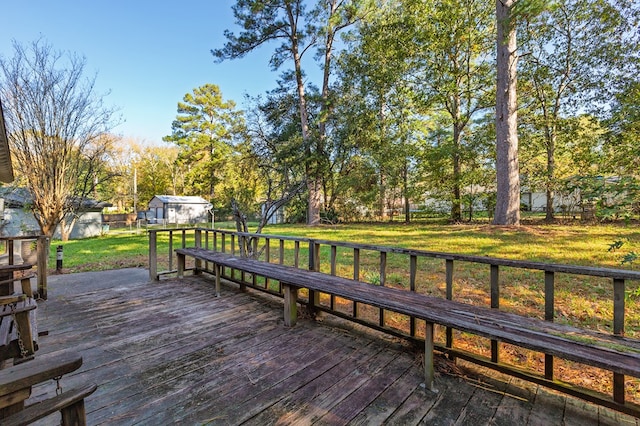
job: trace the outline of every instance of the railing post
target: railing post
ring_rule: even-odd
[[[614,294],[614,308],[613,329],[614,335],[620,336],[624,336],[625,310],[625,279],[613,278]],[[622,374],[614,373],[613,380],[613,398],[615,402],[622,404],[625,402],[625,376]]]
[[[159,279],[157,271],[157,230],[149,230],[149,277],[150,281],[158,281]]]
[[[499,309],[499,269],[498,265],[490,265],[490,275],[491,287],[490,291],[491,297],[491,309]],[[497,363],[499,359],[499,342],[496,340],[491,340],[491,362]]]
[[[445,259],[445,273],[446,295],[446,300],[453,300],[453,277],[454,263],[453,259]],[[453,331],[451,327],[446,327],[446,347],[452,348],[453,344]]]
[[[353,279],[359,282],[360,278],[360,249],[354,247],[353,252]],[[359,312],[358,303],[354,301],[353,304],[353,317],[358,319]]]
[[[417,255],[410,255],[410,259],[409,266],[410,272],[409,287],[411,292],[415,292],[416,290],[417,261]],[[416,330],[415,317],[411,316],[410,319],[410,335],[415,337]]]
[[[37,285],[39,297],[45,300],[47,299],[47,272],[48,268],[49,246],[49,238],[43,235],[38,237],[36,245],[37,255]]]
[[[555,313],[555,298],[554,283],[555,279],[554,272],[550,271],[545,271],[545,320],[552,322],[554,321]],[[545,354],[545,378],[548,380],[553,380],[554,374],[554,357],[549,354]]]
[[[319,267],[319,253],[317,253],[319,250],[319,244],[316,244],[315,240],[309,239],[309,246],[308,250],[309,254],[308,263],[308,269],[311,271],[318,271]],[[315,318],[318,313],[316,307],[319,303],[319,293],[313,290],[308,290],[308,303],[307,308],[311,316]]]
[[[197,228],[194,231],[194,243],[195,247],[200,248],[202,247],[202,241],[201,230]],[[197,275],[201,274],[202,268],[202,263],[203,263],[201,259],[196,259],[195,261],[195,265],[194,274],[198,274]],[[184,232],[183,234],[183,241],[184,241]],[[183,248],[185,244],[184,242],[183,242]]]
[[[168,262],[169,268],[168,266],[169,271],[173,271],[173,230],[169,230],[169,236],[168,257]]]
[[[386,283],[386,279],[387,253],[381,250],[380,255],[380,286],[384,287]],[[380,327],[385,327],[385,310],[382,308],[380,308],[379,313],[379,323]]]
[[[335,245],[331,245],[330,248],[330,275],[335,276],[336,274],[336,266],[337,252],[337,248]],[[336,301],[335,295],[332,294],[330,297],[330,309],[333,310],[335,309],[335,299]]]
[[[201,229],[196,229],[195,232],[194,237],[194,241],[195,247],[200,248],[202,248],[202,233]]]

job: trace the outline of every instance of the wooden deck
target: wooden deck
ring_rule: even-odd
[[[210,279],[191,277],[148,283],[145,269],[126,270],[53,276],[49,278],[49,301],[39,303],[38,328],[49,332],[39,340],[39,354],[68,349],[78,350],[84,356],[84,365],[77,373],[61,379],[63,388],[95,381],[100,388],[86,400],[88,422],[93,425],[240,424],[258,425],[279,424],[341,424],[526,425],[638,425],[638,419],[619,414],[524,382],[481,369],[470,370],[457,368],[443,361],[436,382],[437,394],[422,389],[422,368],[418,357],[400,342],[328,317],[317,322],[302,318],[294,329],[283,327],[282,302],[259,293],[240,293],[233,287],[224,287],[220,298],[213,298],[213,283]],[[55,392],[54,383],[34,389],[33,400]],[[55,424],[55,418],[47,418],[37,424]]]

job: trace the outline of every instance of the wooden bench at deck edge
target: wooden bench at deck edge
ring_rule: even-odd
[[[433,337],[433,325],[438,324],[584,364],[612,371],[616,380],[624,382],[624,374],[640,378],[640,342],[615,336],[611,336],[509,313],[499,310],[475,306],[389,287],[383,287],[318,272],[251,259],[234,257],[228,254],[199,248],[184,248],[175,250],[178,260],[178,277],[184,276],[186,255],[213,264],[216,283],[216,296],[220,293],[221,267],[226,267],[280,281],[283,287],[284,299],[284,321],[287,326],[295,325],[297,314],[297,294],[299,288],[325,293],[422,319],[426,322],[425,357],[425,385],[432,389],[434,380],[433,361],[434,346]],[[624,386],[622,394],[616,393],[614,388],[614,408],[620,409],[624,401]],[[612,349],[628,346],[629,351]],[[598,336],[604,338],[603,342],[593,341]],[[580,336],[590,343],[580,343]],[[562,336],[573,335],[572,340]],[[200,267],[197,261],[196,274]]]

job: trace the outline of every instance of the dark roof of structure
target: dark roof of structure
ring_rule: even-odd
[[[20,187],[2,187],[0,190],[0,197],[4,199],[5,207],[10,208],[20,208],[24,207],[32,202],[32,196],[26,188]],[[81,201],[81,205],[80,210],[100,210],[105,207],[109,207],[113,205],[107,202],[94,200],[87,198],[83,198]]]
[[[13,170],[9,148],[7,135],[2,106],[1,99],[0,101],[0,181],[7,183],[12,182],[14,178]]]

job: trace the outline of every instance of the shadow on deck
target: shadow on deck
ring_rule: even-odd
[[[478,425],[631,424],[638,425],[637,419],[558,394],[532,384],[478,368],[462,369],[443,362],[436,381],[437,393],[425,391],[422,386],[422,368],[416,354],[396,340],[327,317],[317,322],[302,318],[294,329],[283,327],[282,302],[257,293],[239,293],[235,287],[224,287],[220,298],[213,297],[213,283],[205,278],[193,277],[148,283],[148,271],[139,269],[53,276],[49,278],[49,300],[39,302],[38,328],[49,332],[41,340],[37,355],[67,349],[78,350],[84,356],[84,365],[78,372],[63,379],[63,387],[94,382],[100,387],[86,402],[88,424],[130,424],[160,425],[171,424],[363,424],[461,424]],[[33,400],[55,392],[54,383],[34,389]],[[47,418],[38,424],[53,424],[56,418]]]

